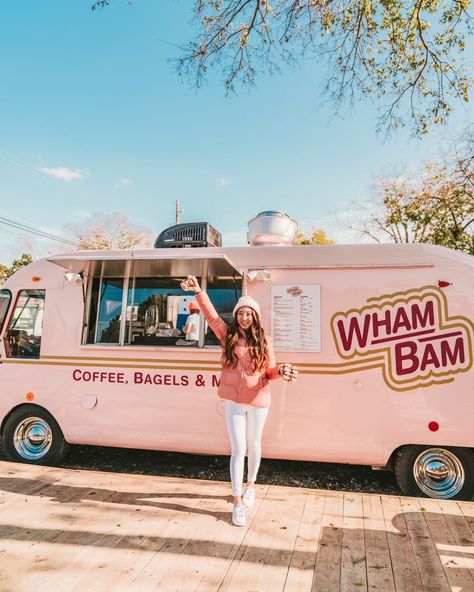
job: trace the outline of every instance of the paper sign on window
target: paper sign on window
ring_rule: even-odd
[[[275,350],[282,351],[302,351],[321,352],[321,344],[320,311],[321,310],[320,285],[291,284],[272,286],[271,292],[272,310],[272,334]]]

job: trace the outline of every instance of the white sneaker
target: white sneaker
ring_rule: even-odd
[[[246,525],[246,519],[243,505],[239,504],[234,506],[232,514],[232,521],[234,525],[242,527]]]
[[[247,487],[242,497],[242,502],[245,507],[250,507],[254,505],[255,501],[255,488],[251,487]]]

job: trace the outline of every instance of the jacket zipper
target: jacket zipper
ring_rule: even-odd
[[[241,391],[242,381],[243,376],[245,368],[246,357],[247,355],[248,347],[246,347],[243,359],[242,368],[240,378],[238,394],[236,403],[239,403]]]

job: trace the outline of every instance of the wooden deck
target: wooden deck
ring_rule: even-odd
[[[228,483],[38,467],[0,462],[0,591],[4,592],[185,591],[303,592],[307,591],[474,592],[474,503],[439,502],[431,500],[258,485],[258,503],[248,514],[248,525],[244,528],[233,527],[230,521],[231,502]]]

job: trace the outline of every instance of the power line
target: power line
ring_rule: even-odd
[[[79,244],[69,239],[43,231],[37,228],[31,226],[0,215],[0,224],[19,230],[42,237],[47,239],[74,246],[74,247],[79,248]]]

